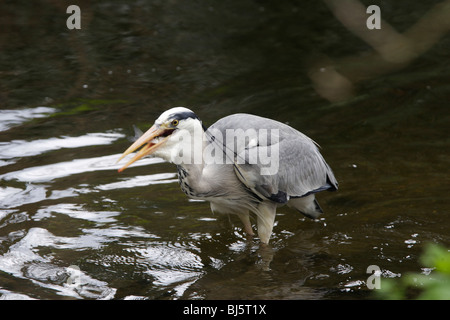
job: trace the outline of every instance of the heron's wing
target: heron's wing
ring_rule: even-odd
[[[244,185],[260,197],[266,198],[281,203],[285,203],[292,197],[303,197],[324,190],[337,190],[337,182],[332,171],[321,155],[316,144],[307,136],[289,126],[273,120],[246,114],[236,114],[221,119],[209,128],[207,135],[214,136],[212,144],[223,146],[224,160],[234,165],[236,175]]]
[[[312,140],[303,135],[289,135],[284,137],[278,142],[274,141],[270,144],[266,145],[258,145],[242,150],[236,158],[235,165],[235,171],[240,180],[255,193],[276,202],[285,203],[292,197],[303,197],[320,191],[337,189],[337,182],[332,171],[321,155],[317,147]]]

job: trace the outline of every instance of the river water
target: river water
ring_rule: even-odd
[[[433,43],[412,58],[400,54],[400,62],[378,58],[374,44],[350,29],[333,8],[334,1],[295,1],[282,3],[229,1],[77,1],[81,11],[81,30],[68,30],[66,6],[56,1],[2,2],[1,6],[0,68],[0,299],[371,299],[374,293],[367,288],[368,266],[379,266],[382,278],[399,278],[409,272],[428,272],[418,260],[428,241],[450,246],[449,187],[449,161],[450,41],[445,24],[437,24],[443,35],[422,38]],[[257,238],[248,240],[237,217],[212,214],[207,202],[189,200],[180,190],[174,166],[156,158],[143,159],[119,175],[117,160],[133,138],[133,124],[145,131],[165,109],[182,105],[193,109],[207,126],[226,115],[238,112],[252,113],[287,123],[320,143],[321,151],[339,181],[339,191],[317,195],[325,214],[313,222],[286,208],[279,209],[270,247],[261,247]],[[382,29],[406,34],[435,9],[439,1],[404,1],[376,1],[382,10]]]

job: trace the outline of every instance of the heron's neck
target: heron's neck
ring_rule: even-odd
[[[182,167],[190,171],[202,171],[204,164],[204,159],[203,155],[206,145],[206,137],[205,132],[200,122],[194,122],[192,126],[189,130],[185,130],[180,138],[179,143],[177,146],[176,152],[171,154],[171,161],[177,165]]]
[[[195,197],[202,197],[211,192],[211,187],[218,181],[210,181],[211,177],[205,172],[206,162],[204,155],[205,149],[208,143],[204,129],[201,129],[201,136],[193,134],[191,135],[192,139],[186,139],[184,152],[179,162],[173,161],[177,166],[180,185],[182,189],[188,196]]]

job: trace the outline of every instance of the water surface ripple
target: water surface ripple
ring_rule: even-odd
[[[403,34],[418,38],[410,44],[421,53],[413,56],[382,52],[398,60],[387,62],[380,58],[371,43],[349,28],[335,12],[334,1],[274,2],[211,1],[206,5],[190,1],[128,1],[112,0],[84,3],[82,30],[67,30],[64,5],[38,0],[33,6],[26,2],[4,2],[1,6],[0,103],[0,299],[366,299],[374,296],[367,286],[367,266],[378,265],[382,278],[399,278],[410,272],[427,273],[419,261],[425,243],[434,242],[449,246],[449,154],[450,40],[444,29],[428,37],[419,32],[431,15],[442,11],[432,9],[440,1],[381,3],[384,23],[390,23],[399,40]],[[176,168],[157,158],[144,158],[119,175],[117,160],[133,139],[133,124],[145,131],[162,111],[181,104],[194,110],[207,127],[223,116],[239,112],[256,114],[287,123],[314,139],[339,180],[339,192],[317,195],[325,214],[312,222],[287,208],[279,208],[271,246],[261,247],[257,238],[247,238],[237,217],[211,214],[208,202],[188,200],[178,186]]]

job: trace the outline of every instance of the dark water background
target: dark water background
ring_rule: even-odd
[[[433,40],[433,44],[415,56],[387,62],[375,54],[372,45],[346,27],[331,9],[333,1],[74,1],[81,9],[81,30],[67,30],[67,4],[60,1],[1,1],[0,15],[0,298],[7,299],[112,299],[368,299],[373,294],[366,286],[368,265],[378,265],[384,278],[397,278],[409,272],[429,272],[417,261],[426,243],[434,242],[449,246],[449,164],[450,38],[446,33],[450,19],[432,19],[431,34],[413,42]],[[129,144],[133,124],[145,131],[163,110],[182,105],[193,109],[207,126],[225,115],[244,111],[286,122],[318,141],[341,186],[337,193],[321,193],[318,198],[325,213],[319,221],[307,220],[286,208],[279,209],[270,249],[260,248],[257,239],[247,240],[237,217],[212,215],[208,203],[188,200],[178,187],[175,167],[158,159],[145,159],[119,175],[116,160]],[[412,0],[363,2],[363,6],[378,4],[382,12],[382,31],[391,28],[405,34],[441,2]],[[438,9],[442,16],[450,17],[449,10]]]

